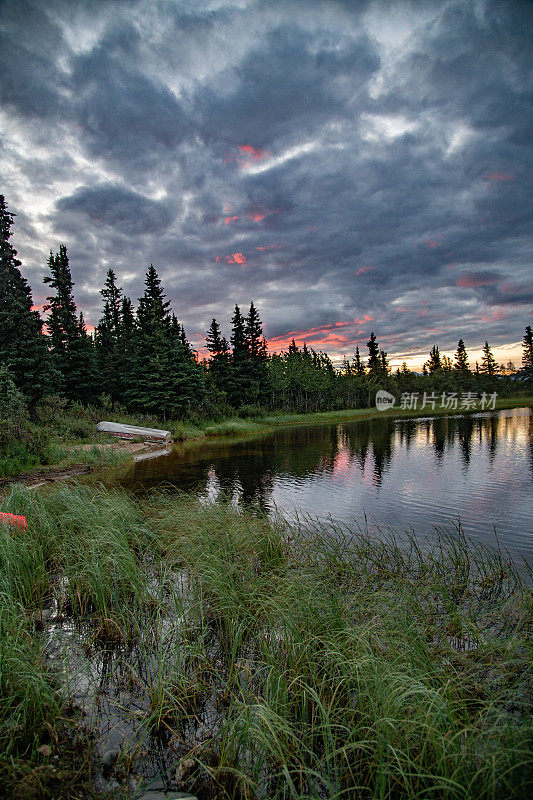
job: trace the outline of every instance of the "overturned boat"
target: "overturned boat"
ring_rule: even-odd
[[[143,438],[146,441],[152,441],[166,444],[171,442],[171,435],[170,431],[164,430],[141,427],[106,421],[101,421],[96,426],[97,430],[101,432],[106,432],[123,439]]]

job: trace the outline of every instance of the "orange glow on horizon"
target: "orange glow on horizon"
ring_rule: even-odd
[[[339,346],[344,348],[353,346],[354,342],[353,334],[347,336],[340,332],[344,328],[352,328],[356,325],[361,325],[374,319],[371,314],[366,314],[361,320],[340,321],[322,326],[318,326],[303,330],[294,330],[278,336],[270,338],[268,342],[268,350],[272,352],[287,349],[293,338],[298,346],[303,346],[304,342],[314,349],[320,348],[333,347],[338,350]],[[356,336],[363,334],[365,339],[368,334],[358,329]]]

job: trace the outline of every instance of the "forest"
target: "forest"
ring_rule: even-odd
[[[497,391],[501,396],[529,390],[533,382],[533,338],[531,326],[525,326],[522,366],[498,365],[486,341],[481,362],[471,366],[463,339],[459,339],[454,359],[441,354],[437,345],[432,348],[421,374],[410,371],[405,363],[393,373],[373,331],[367,343],[368,355],[363,355],[357,347],[352,359],[345,358],[341,368],[335,367],[327,353],[292,342],[287,351],[270,355],[259,312],[252,300],[246,313],[235,305],[231,319],[230,342],[222,335],[220,323],[213,318],[206,336],[207,359],[199,358],[169,303],[155,267],[151,263],[146,272],[144,293],[135,307],[119,286],[115,272],[109,268],[102,291],[102,311],[93,336],[87,332],[83,316],[77,309],[67,247],[61,244],[57,253],[50,252],[44,282],[49,292],[44,307],[45,321],[34,307],[31,289],[20,270],[22,266],[11,241],[14,214],[8,210],[4,196],[0,194],[0,360],[4,398],[0,416],[6,417],[6,403],[25,403],[30,418],[38,414],[39,402],[79,403],[121,413],[153,416],[163,420],[200,418],[216,420],[237,414],[250,417],[266,412],[312,412],[373,406],[376,389],[384,389],[399,397],[404,393],[440,392],[477,393]]]

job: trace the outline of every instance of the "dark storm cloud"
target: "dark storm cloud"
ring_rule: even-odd
[[[164,204],[145,197],[126,188],[114,185],[79,188],[74,194],[60,199],[56,205],[60,214],[71,212],[80,218],[83,225],[88,221],[116,229],[130,235],[160,232],[169,225],[172,217],[171,210]]]
[[[294,24],[286,21],[265,36],[240,63],[229,68],[219,75],[212,85],[204,87],[196,93],[195,102],[201,116],[201,125],[207,139],[218,146],[235,147],[236,143],[253,142],[256,147],[267,148],[279,139],[289,139],[311,134],[326,123],[330,124],[350,116],[350,106],[365,95],[365,85],[379,66],[379,58],[375,47],[367,37],[337,36],[334,41],[326,35],[318,35],[303,31]],[[346,80],[346,75],[357,75],[356,82]]]
[[[156,263],[175,310],[190,331],[204,331],[213,314],[226,325],[234,303],[259,302],[268,335],[281,338],[295,330],[336,352],[348,352],[375,327],[390,352],[438,342],[443,348],[455,345],[458,331],[476,341],[494,336],[500,342],[518,339],[531,311],[531,212],[532,138],[531,4],[516,2],[366,3],[316,2],[136,2],[5,2],[0,8],[3,68],[2,101],[7,122],[1,151],[7,200],[24,211],[15,235],[30,280],[37,285],[48,249],[67,241],[79,300],[92,323],[99,317],[99,288],[111,263],[133,299],[141,295],[146,265]]]
[[[74,93],[73,110],[81,129],[81,135],[89,152],[112,162],[123,168],[129,167],[150,168],[154,163],[172,157],[172,153],[184,139],[189,128],[187,117],[178,101],[168,88],[142,74],[142,70],[132,66],[127,68],[122,65],[116,52],[110,56],[104,42],[100,47],[75,60],[71,79]],[[129,46],[134,50],[138,39],[133,34]]]
[[[18,4],[6,3],[0,6],[1,23],[0,28],[0,103],[8,109],[16,111],[25,117],[44,117],[55,116],[61,101],[60,91],[64,85],[64,76],[55,62],[54,54],[61,50],[63,44],[61,31],[58,26],[49,20],[43,9],[33,3],[20,0]],[[54,51],[50,52],[49,44],[55,42]]]

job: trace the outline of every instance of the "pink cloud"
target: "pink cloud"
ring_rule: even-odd
[[[251,158],[255,160],[259,160],[263,159],[267,156],[266,152],[260,149],[248,144],[238,146],[239,150]]]
[[[496,171],[495,173],[485,175],[484,178],[486,180],[496,182],[509,182],[515,180],[515,175],[508,173],[501,173]]]
[[[437,240],[444,238],[442,234],[436,234],[433,238],[429,239],[430,238],[423,239],[422,243],[429,248],[434,248],[443,247],[442,242]]]
[[[490,285],[497,283],[499,279],[498,276],[488,272],[469,272],[459,277],[456,282],[456,285],[463,288],[475,288],[483,286]]]
[[[356,277],[357,276],[361,274],[366,273],[375,269],[375,268],[374,264],[373,266],[364,266],[358,269],[355,273]]]
[[[246,260],[245,256],[241,253],[240,252],[236,252],[231,255],[232,256],[227,256],[226,259],[227,263],[245,264]]]
[[[270,157],[270,153],[252,145],[248,144],[238,145],[238,153],[224,157],[224,163],[237,162],[244,170],[254,162]]]
[[[481,317],[482,321],[487,322],[495,322],[500,321],[507,318],[507,312],[502,309],[498,308],[485,315]]]

